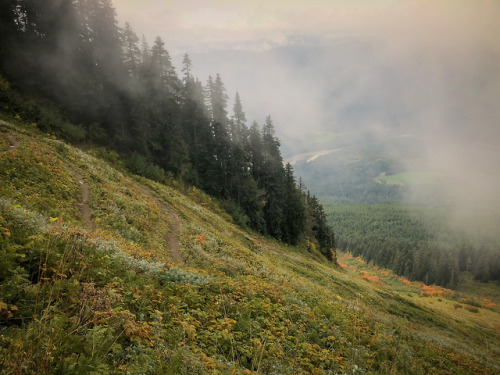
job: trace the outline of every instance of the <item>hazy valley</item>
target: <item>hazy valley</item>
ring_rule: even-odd
[[[416,374],[500,374],[500,161],[499,142],[500,50],[497,39],[500,4],[441,0],[432,3],[379,1],[242,2],[91,0],[2,0],[0,6],[0,374]]]

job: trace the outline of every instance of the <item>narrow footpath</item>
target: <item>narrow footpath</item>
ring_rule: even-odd
[[[172,258],[179,264],[183,264],[185,261],[180,251],[179,244],[180,220],[177,214],[170,208],[151,193],[151,191],[141,185],[138,185],[141,191],[155,202],[155,203],[161,210],[166,212],[173,220],[173,224],[172,231],[169,235],[164,238],[170,250]]]
[[[94,222],[92,219],[92,210],[88,203],[90,200],[90,188],[88,184],[84,180],[82,175],[75,169],[71,166],[64,162],[63,162],[65,167],[74,175],[80,187],[81,196],[80,200],[78,204],[85,228],[89,230],[94,230]]]

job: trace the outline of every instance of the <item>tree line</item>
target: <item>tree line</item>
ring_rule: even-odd
[[[290,244],[298,244],[308,238],[320,247],[321,251],[330,259],[335,245],[333,231],[326,223],[326,216],[318,200],[297,183],[290,164],[284,165],[272,120],[269,115],[262,126],[254,122],[248,126],[241,98],[236,94],[229,114],[229,100],[221,75],[210,76],[205,84],[192,75],[192,62],[188,55],[184,55],[180,77],[176,71],[162,38],[157,36],[151,47],[144,37],[140,38],[128,23],[119,27],[111,0],[5,0],[0,3],[0,31],[2,38],[0,49],[0,74],[7,78],[15,90],[0,92],[4,107],[28,120],[36,123],[41,130],[48,131],[75,142],[87,142],[113,148],[128,156],[128,167],[136,173],[160,180],[165,170],[187,185],[193,185],[220,199],[226,209],[238,223]]]

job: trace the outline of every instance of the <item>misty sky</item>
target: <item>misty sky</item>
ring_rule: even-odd
[[[211,1],[199,0],[114,0],[119,20],[129,22],[139,35],[144,34],[151,43],[157,34],[162,37],[177,66],[183,53],[190,53],[194,63],[194,74],[205,82],[209,75],[221,74],[232,101],[235,91],[239,91],[249,119],[262,122],[267,114],[272,115],[279,130],[285,135],[340,125],[367,124],[385,126],[389,122],[413,122],[420,126],[446,127],[442,122],[454,122],[452,111],[460,122],[466,117],[475,122],[480,117],[490,117],[481,131],[488,133],[492,123],[499,119],[496,101],[499,92],[500,30],[500,1],[438,0],[402,1],[388,0],[334,0],[282,1],[254,0],[250,1],[228,0]],[[468,124],[458,124],[462,129]]]
[[[500,209],[500,1],[440,0],[401,1],[389,0],[310,0],[306,1],[232,0],[207,1],[203,0],[164,1],[160,0],[113,0],[120,22],[128,21],[139,35],[144,34],[151,43],[155,35],[161,36],[178,67],[182,53],[188,52],[193,60],[195,76],[205,82],[209,75],[221,74],[230,96],[231,108],[235,92],[239,91],[249,121],[263,122],[266,115],[271,114],[283,143],[303,138],[305,134],[363,128],[412,134],[422,139],[422,161],[427,169],[449,176],[445,184],[451,199],[461,203],[460,211],[469,211],[480,203]],[[471,194],[480,200],[470,201]]]
[[[400,1],[394,0],[312,0],[305,1],[289,0],[216,0],[212,1],[198,0],[113,0],[121,21],[129,21],[136,30],[151,40],[159,34],[166,40],[171,52],[204,52],[216,49],[242,49],[263,50],[288,43],[288,37],[295,36],[329,38],[344,36],[389,38],[394,40],[399,39],[411,44],[429,42],[428,38],[432,37],[434,43],[456,41],[465,37],[469,39],[485,38],[493,31],[498,20],[499,5],[497,1],[439,0]],[[499,39],[494,35],[489,35],[491,39]]]
[[[341,35],[355,35],[379,33],[390,24],[394,27],[399,27],[405,23],[403,13],[420,11],[416,5],[404,6],[398,5],[399,1],[385,0],[374,1],[370,0],[344,1],[296,1],[292,0],[280,1],[255,0],[249,1],[228,0],[224,1],[208,1],[198,0],[176,1],[153,0],[145,1],[123,0],[114,0],[121,20],[128,20],[151,40],[156,35],[164,36],[173,52],[183,51],[196,52],[204,52],[214,49],[242,49],[263,50],[287,43],[287,38],[293,35],[328,37],[337,37]]]

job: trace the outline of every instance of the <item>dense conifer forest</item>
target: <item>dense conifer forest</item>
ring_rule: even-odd
[[[3,85],[11,85],[11,90],[1,92],[4,109],[36,124],[40,130],[54,134],[72,142],[99,145],[111,148],[126,156],[128,167],[132,172],[159,181],[165,180],[165,174],[174,176],[187,186],[195,186],[219,199],[237,223],[290,244],[311,241],[331,260],[334,247],[334,235],[326,220],[321,204],[296,183],[292,167],[284,164],[272,119],[269,115],[261,127],[255,122],[248,124],[239,93],[230,101],[220,74],[212,75],[205,84],[192,75],[192,63],[187,53],[184,57],[181,72],[177,74],[162,37],[156,37],[151,46],[144,37],[140,38],[128,23],[119,28],[112,2],[108,0],[76,1],[71,0],[49,1],[2,1],[0,68]]]
[[[348,134],[335,140],[328,147],[340,151],[316,159],[312,162],[299,161],[294,165],[298,174],[308,182],[309,189],[322,200],[329,223],[335,228],[337,245],[340,250],[348,251],[380,267],[389,268],[397,274],[407,278],[454,289],[471,273],[476,280],[498,282],[500,278],[500,239],[494,227],[495,216],[489,216],[487,207],[476,220],[468,220],[467,226],[457,224],[457,219],[452,206],[447,204],[448,198],[440,189],[439,176],[420,172],[406,173],[402,161],[409,157],[415,157],[418,143],[407,137],[399,137],[395,130],[394,135],[388,139],[366,141],[353,145],[351,137],[356,140],[362,137]],[[411,189],[408,179],[413,179],[421,197],[410,201]]]
[[[447,219],[447,215],[444,211],[412,207],[393,203],[381,203],[374,205],[325,204],[327,215],[337,230],[337,243],[339,248],[349,251],[355,256],[360,256],[368,262],[372,262],[378,266],[391,269],[397,274],[412,280],[419,280],[428,285],[434,284],[453,289],[457,288],[467,273],[471,273],[475,279],[485,282],[500,280],[500,255],[498,251],[498,241],[478,238],[475,241],[468,236],[442,225]]]

